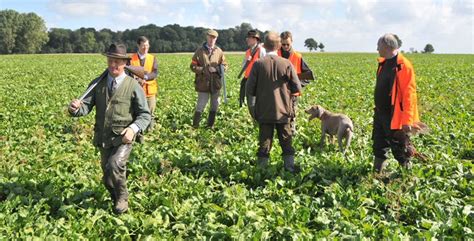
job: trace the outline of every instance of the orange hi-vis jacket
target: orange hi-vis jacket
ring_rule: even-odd
[[[392,87],[391,96],[391,104],[393,109],[393,113],[391,123],[391,130],[401,130],[403,125],[407,125],[412,126],[419,122],[419,117],[417,105],[417,100],[415,76],[414,70],[412,64],[400,52],[397,57],[397,63],[395,79]],[[378,58],[379,66],[377,72],[377,76],[380,74],[385,58]]]
[[[250,61],[244,73],[244,77],[248,79],[249,76],[254,63],[259,59],[260,53],[260,47],[257,45],[256,47],[257,49],[253,57],[253,59],[251,55],[251,50],[253,49],[249,48],[246,52],[245,59]]]
[[[144,91],[146,95],[146,97],[150,97],[156,95],[157,91],[158,88],[156,79],[152,79],[154,80],[147,80],[143,86]],[[144,69],[147,73],[152,73],[153,69],[154,56],[150,54],[147,54],[145,58]],[[134,53],[132,57],[130,64],[133,66],[141,66],[140,63],[140,59],[138,53]]]
[[[297,74],[301,74],[302,70],[301,68],[302,64],[302,55],[299,53],[295,51],[292,51],[288,59],[293,65],[293,66],[295,69]],[[281,58],[282,54],[281,49],[279,49],[278,52],[278,56],[280,56]]]

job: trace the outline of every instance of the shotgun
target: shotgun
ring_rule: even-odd
[[[108,73],[108,69],[104,69],[106,70],[97,78],[91,83],[87,89],[79,98],[80,101],[82,101],[97,85]]]

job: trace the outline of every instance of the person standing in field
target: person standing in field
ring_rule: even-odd
[[[255,98],[255,103],[247,102],[251,116],[256,120],[259,126],[259,147],[257,153],[257,164],[261,167],[267,166],[273,141],[273,135],[276,130],[282,151],[285,169],[291,172],[295,172],[294,157],[295,151],[292,145],[292,133],[290,123],[291,119],[295,116],[292,100],[292,96],[299,96],[301,91],[301,84],[294,68],[290,61],[277,55],[277,51],[280,46],[280,38],[277,32],[269,32],[265,37],[264,46],[266,50],[266,56],[254,63],[253,67],[250,73],[246,88],[248,98]]]
[[[241,81],[240,89],[239,102],[241,108],[245,102],[246,96],[245,90],[248,77],[255,61],[264,57],[266,52],[265,51],[265,47],[264,49],[260,43],[259,45],[260,39],[260,33],[256,30],[251,30],[247,32],[246,42],[249,48],[245,53],[245,57],[242,64],[242,70],[244,73],[244,77]]]
[[[130,59],[127,54],[125,45],[121,44],[111,44],[107,52],[103,55],[107,56],[108,71],[92,82],[98,81],[96,87],[84,97],[82,101],[77,99],[72,100],[68,108],[69,113],[75,117],[84,116],[91,112],[94,106],[96,107],[93,144],[99,149],[101,156],[101,166],[103,173],[103,183],[109,192],[114,203],[114,211],[118,214],[125,213],[128,209],[128,193],[126,179],[126,166],[128,158],[132,149],[132,144],[137,133],[144,129],[150,124],[151,116],[146,100],[145,94],[142,88],[137,81],[125,74],[124,69],[127,63]]]
[[[158,88],[156,78],[158,75],[158,62],[156,58],[152,55],[148,53],[150,46],[148,38],[144,36],[140,36],[137,40],[137,45],[138,51],[131,56],[130,65],[133,66],[140,66],[144,68],[145,74],[143,79],[136,76],[135,77],[143,87],[146,97],[147,102],[152,116],[151,122],[148,128],[149,130],[153,130],[155,122],[155,117],[154,113],[156,106],[156,96]]]
[[[217,31],[210,29],[207,32],[206,42],[200,47],[194,53],[190,67],[195,74],[195,89],[198,93],[198,98],[193,119],[193,127],[198,129],[201,120],[201,116],[208,101],[210,99],[211,104],[207,124],[207,128],[213,128],[219,104],[220,90],[222,86],[221,77],[224,73],[219,71],[221,65],[223,65],[225,71],[227,68],[227,63],[223,51],[215,44],[218,37]]]
[[[417,106],[417,97],[416,90],[415,73],[411,62],[398,52],[401,45],[401,41],[396,34],[387,33],[378,39],[377,47],[380,57],[378,60],[379,65],[376,74],[376,82],[374,94],[375,108],[374,107],[373,130],[372,136],[373,142],[374,164],[374,170],[379,173],[383,171],[387,164],[386,160],[389,149],[391,149],[394,156],[400,166],[407,168],[411,167],[410,158],[405,153],[406,146],[393,135],[401,131],[408,133],[412,131],[412,128],[418,128],[419,118]]]
[[[292,63],[299,78],[303,88],[311,82],[313,74],[311,70],[303,59],[301,53],[294,50],[292,45],[293,41],[292,33],[288,31],[285,31],[280,34],[281,42],[281,47],[278,51],[278,55],[288,60]],[[293,134],[296,134],[296,117],[291,120],[291,127]],[[297,110],[298,98],[293,98],[293,102],[295,113]]]

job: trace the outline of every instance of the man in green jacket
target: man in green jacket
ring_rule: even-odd
[[[96,105],[96,110],[94,132],[94,145],[99,149],[101,156],[101,165],[103,173],[103,183],[109,192],[114,203],[114,211],[118,214],[125,213],[128,209],[128,192],[126,182],[126,166],[127,160],[132,149],[132,144],[137,133],[145,129],[149,124],[151,120],[151,115],[146,100],[145,94],[142,88],[137,81],[125,74],[124,68],[130,58],[127,54],[126,47],[122,44],[112,44],[106,53],[108,66],[107,73],[94,80],[93,83],[98,81],[96,87],[84,97],[82,101],[77,99],[71,101],[68,110],[71,115],[77,117],[86,115],[91,112],[92,108]]]

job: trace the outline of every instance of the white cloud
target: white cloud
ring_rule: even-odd
[[[106,16],[110,11],[110,2],[104,1],[66,1],[60,0],[58,1],[51,1],[50,6],[54,11],[63,16],[68,15],[75,17],[100,16]]]

